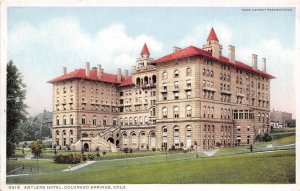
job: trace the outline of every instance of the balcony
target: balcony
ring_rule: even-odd
[[[237,93],[236,96],[241,97],[245,97],[245,94],[239,93]]]
[[[233,94],[229,91],[225,90],[221,90],[221,93],[224,94],[230,95]]]
[[[204,90],[211,91],[215,92],[216,90],[217,89],[210,87],[207,86],[203,87]]]

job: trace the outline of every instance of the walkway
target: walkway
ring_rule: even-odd
[[[73,171],[77,170],[84,167],[88,166],[98,161],[86,161],[86,163],[81,164],[77,166],[72,167],[64,170],[62,170],[62,172]]]

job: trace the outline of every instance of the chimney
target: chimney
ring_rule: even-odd
[[[265,72],[266,72],[266,58],[262,58],[262,71]]]
[[[235,46],[231,45],[228,46],[229,50],[229,52],[228,59],[229,57],[229,62],[234,64],[235,62]]]
[[[86,76],[89,77],[90,77],[90,63],[88,62],[86,62]]]
[[[98,79],[101,79],[102,75],[102,67],[99,63],[98,67],[97,74]]]
[[[117,77],[117,81],[120,82],[121,82],[121,68],[118,68]]]
[[[181,50],[182,50],[182,48],[175,46],[173,48],[173,53],[178,51]]]
[[[128,78],[128,70],[125,70],[125,80],[129,79]]]
[[[67,72],[67,68],[65,67],[61,68],[63,69],[63,74],[64,76]]]
[[[257,55],[256,54],[252,54],[252,67],[253,69],[257,69]]]

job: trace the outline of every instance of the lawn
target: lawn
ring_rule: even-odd
[[[58,172],[60,171],[68,168],[68,166],[73,166],[78,165],[80,164],[57,164],[52,161],[54,160],[47,159],[43,160],[38,160],[38,164],[36,159],[29,159],[31,160],[25,159],[19,159],[17,160],[7,160],[7,172],[8,172],[24,165],[24,170],[21,169],[11,174],[28,174],[47,173],[51,173]]]
[[[230,183],[234,184],[243,183],[295,183],[295,151],[278,151],[274,152],[262,153],[245,154],[200,158],[185,160],[144,163],[141,162],[146,158],[111,161],[110,162],[100,161],[92,165],[77,171],[60,173],[54,173],[16,177],[11,177],[7,179],[7,183],[31,183],[64,184],[86,184],[116,183],[123,184],[136,184],[141,183],[145,184],[162,183],[162,184],[169,183],[222,183]],[[138,164],[131,161],[140,160]],[[122,163],[124,165],[116,165]]]

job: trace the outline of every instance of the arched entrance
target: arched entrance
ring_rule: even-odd
[[[86,151],[89,151],[89,144],[87,143],[85,143],[83,148],[85,152]]]
[[[107,142],[113,143],[114,145],[114,140],[111,136],[110,138],[108,138]]]
[[[119,146],[119,140],[116,141],[116,146]]]

